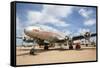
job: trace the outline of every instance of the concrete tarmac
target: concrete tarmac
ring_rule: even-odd
[[[35,47],[36,51],[35,49],[35,55],[31,55],[29,54],[30,50],[32,47],[16,47],[16,61],[17,65],[24,65],[35,64],[39,64],[54,63],[58,63],[69,62],[73,62],[88,61],[95,61],[96,59],[96,47],[91,46],[87,47],[86,46],[82,46],[80,50],[74,50],[76,49],[72,50],[69,50],[67,45],[65,48],[64,45],[61,49],[59,46],[51,47],[50,46],[49,50],[43,50],[43,48],[39,48],[38,46]]]

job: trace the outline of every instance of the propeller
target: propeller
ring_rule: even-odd
[[[24,44],[24,43],[26,40],[26,35],[24,34],[21,36],[15,38],[19,39],[23,40],[22,41],[21,45],[25,47]]]
[[[87,47],[90,42],[91,32],[85,32],[83,35],[85,39],[85,40],[86,45]]]
[[[22,36],[22,46],[26,47],[25,46],[24,43],[26,41],[26,37],[24,33]]]

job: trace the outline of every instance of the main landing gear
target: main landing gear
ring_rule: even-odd
[[[72,40],[69,40],[68,45],[69,43],[69,49],[72,50],[73,50],[73,44]]]
[[[44,50],[48,50],[49,46],[48,48],[48,45],[45,45],[44,48]]]
[[[48,50],[49,48],[48,44],[49,45],[50,44],[45,42],[44,45],[44,50]]]
[[[35,55],[35,49],[33,47],[30,51],[30,55]]]
[[[69,50],[73,50],[73,46],[71,44],[69,47]]]
[[[81,48],[80,44],[78,43],[77,42],[75,49],[77,50]]]

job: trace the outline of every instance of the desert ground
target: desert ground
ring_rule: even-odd
[[[35,55],[31,55],[29,54],[30,50],[32,47],[16,47],[16,61],[17,65],[22,65],[37,64],[41,64],[50,63],[54,63],[69,62],[73,62],[88,61],[95,61],[96,59],[96,47],[92,46],[91,45],[87,47],[83,45],[82,45],[80,50],[74,50],[76,49],[72,50],[69,50],[67,45],[66,48],[64,45],[61,49],[59,46],[51,47],[50,46],[49,50],[43,50],[43,48],[39,48],[38,46],[35,47],[36,51],[35,49]]]

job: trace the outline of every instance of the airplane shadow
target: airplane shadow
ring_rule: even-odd
[[[50,49],[46,50],[42,49],[37,49],[33,50],[35,51],[35,54],[31,56],[35,56],[39,54],[39,53],[51,51],[70,51],[70,49],[64,49],[60,48],[56,48],[54,49]],[[18,54],[17,56],[21,56],[30,55],[30,52],[29,54],[30,50],[31,49],[21,49],[18,51],[28,51],[27,53]],[[77,49],[72,49],[76,51],[88,50],[92,50],[97,48],[82,48],[80,49],[75,50]]]
[[[23,56],[30,55],[31,57],[30,53],[28,52],[26,53],[24,53],[16,55],[17,56]],[[32,56],[34,55],[34,56],[38,54],[34,54]]]
[[[61,51],[70,50],[68,49],[55,48],[56,49],[50,49],[46,50],[42,49],[36,49],[34,50],[35,52],[34,56],[39,54],[40,53],[44,52],[53,51],[58,50],[56,51]],[[15,56],[21,56],[30,55],[30,53],[29,53],[31,49],[18,49],[18,51],[29,51],[26,53],[22,53]]]
[[[19,51],[29,51],[31,49],[27,48],[29,49],[16,49]]]

